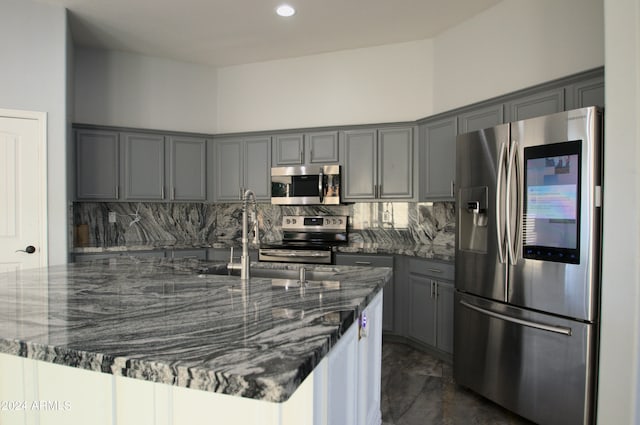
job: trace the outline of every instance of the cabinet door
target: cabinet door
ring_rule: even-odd
[[[570,85],[567,89],[567,110],[591,106],[597,106],[604,107],[605,94],[604,77],[598,77]]]
[[[338,132],[318,132],[316,133],[307,133],[305,136],[307,158],[306,162],[312,164],[318,163],[321,164],[334,164],[339,162],[339,155]]]
[[[506,108],[507,115],[506,122],[510,122],[532,118],[551,114],[563,111],[565,106],[564,92],[564,88],[559,88],[527,96],[507,103]]]
[[[387,255],[369,255],[349,254],[337,253],[335,257],[336,265],[358,266],[387,267],[394,269],[394,257]],[[394,332],[394,327],[395,273],[395,269],[391,281],[386,284],[383,289],[383,309],[382,328],[384,332]]]
[[[206,139],[186,137],[170,137],[169,141],[170,151],[170,176],[171,200],[188,201],[202,201],[206,199]]]
[[[295,134],[277,135],[274,140],[274,151],[273,166],[300,165],[304,163],[304,138],[302,133]]]
[[[458,133],[461,134],[486,128],[493,127],[504,122],[504,115],[502,103],[497,105],[493,105],[477,109],[459,115],[458,122]]]
[[[347,201],[358,200],[370,200],[376,198],[377,178],[377,133],[375,129],[370,129],[366,130],[352,130],[344,132],[344,159],[343,182],[345,186],[343,200]]]
[[[382,199],[407,199],[413,197],[413,171],[414,155],[413,128],[404,128],[380,129],[378,136],[378,171],[379,175],[378,180],[379,185],[378,190],[378,197]]]
[[[214,142],[215,152],[215,168],[214,173],[215,177],[214,186],[215,187],[214,196],[215,201],[239,201],[240,199],[243,176],[243,142],[239,139],[231,140],[218,140]]]
[[[408,331],[408,336],[425,344],[436,346],[435,322],[434,324],[436,310],[435,307],[435,288],[433,280],[424,276],[410,273],[408,279],[408,308],[409,312]]]
[[[419,189],[421,194],[420,199],[424,201],[441,200],[454,200],[454,186],[455,174],[457,122],[456,116],[424,124],[419,127],[420,151],[420,172]]]
[[[77,199],[83,199],[117,200],[119,196],[119,137],[117,132],[96,130],[77,130],[75,134],[76,138],[76,181]]]
[[[271,137],[257,137],[245,140],[244,177],[243,188],[252,190],[255,194],[257,200],[270,200],[271,192],[271,169],[270,165]]]
[[[357,387],[358,407],[358,424],[381,424],[380,410],[381,400],[381,373],[382,333],[381,329],[382,323],[382,301],[379,293],[367,307],[363,313],[366,317],[366,325],[368,329],[365,335],[361,335],[358,348],[358,383]]]
[[[437,333],[436,337],[437,343],[437,348],[448,353],[453,353],[453,344],[454,338],[453,334],[454,310],[454,284],[442,282],[437,282]]]
[[[164,136],[155,134],[133,133],[123,133],[124,157],[124,176],[125,200],[163,200],[165,196],[165,153]]]

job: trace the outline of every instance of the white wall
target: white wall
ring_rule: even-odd
[[[0,55],[2,61],[0,68],[0,108],[47,112],[48,174],[48,220],[49,264],[66,263],[67,259],[67,123],[66,98],[67,24],[66,11],[60,7],[36,3],[26,0],[1,0],[0,7]]]
[[[218,130],[223,133],[250,130],[261,130],[348,124],[360,124],[411,120],[430,114],[432,93],[432,42],[428,40],[352,50],[274,61],[221,68],[218,73]]]
[[[604,250],[600,374],[598,413],[598,424],[640,424],[640,331],[640,108],[640,0],[605,0],[605,75],[606,95],[605,138]]]
[[[434,112],[441,112],[586,70],[602,66],[604,62],[603,0],[505,0],[486,11],[438,36],[434,41],[434,58],[435,70],[433,108]]]
[[[216,122],[217,110],[216,69],[206,66],[120,52],[83,48],[76,48],[75,70],[76,80],[74,122],[81,123],[207,133],[214,133],[217,127]]]

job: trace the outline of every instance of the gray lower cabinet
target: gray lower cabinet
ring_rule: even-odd
[[[165,137],[159,134],[135,133],[122,133],[122,153],[124,193],[124,200],[165,200]]]
[[[452,264],[414,258],[409,258],[406,287],[407,299],[407,319],[406,336],[420,343],[434,348],[449,355],[453,352],[453,268]]]
[[[309,164],[337,164],[339,161],[339,152],[338,131],[323,131],[321,132],[297,133],[275,135],[273,142],[273,166],[285,166]]]
[[[335,260],[337,265],[358,266],[383,267],[394,268],[394,257],[390,255],[373,255],[349,254],[337,253]],[[384,332],[394,332],[394,290],[395,292],[394,278],[383,288],[383,315],[382,326]]]
[[[73,257],[74,262],[88,262],[102,260],[107,260],[132,257],[141,258],[165,258],[165,250],[152,250],[150,251],[126,251],[120,252],[100,253],[74,254]]]
[[[207,248],[194,248],[192,249],[180,249],[170,250],[165,252],[166,257],[177,259],[190,259],[207,260]]]
[[[212,188],[210,199],[217,202],[240,202],[244,190],[251,189],[255,194],[257,200],[270,200],[270,178],[271,136],[262,137],[222,139],[212,141],[213,147],[209,162],[210,172],[209,184]]]
[[[76,197],[80,200],[119,200],[120,182],[119,133],[115,131],[92,129],[80,129],[75,131],[76,165]]]
[[[345,187],[343,201],[369,201],[382,199],[413,200],[414,162],[415,154],[414,127],[391,127],[392,128],[349,130],[342,132],[344,156],[343,183]]]
[[[457,116],[443,118],[422,122],[419,126],[419,141],[420,163],[419,171],[420,201],[454,201],[456,150]]]
[[[87,262],[99,260],[113,259],[133,257],[140,258],[159,258],[190,259],[206,260],[208,251],[206,248],[191,248],[187,249],[163,250],[163,249],[143,251],[128,251],[104,253],[73,254],[74,262]]]

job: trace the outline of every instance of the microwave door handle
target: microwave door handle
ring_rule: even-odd
[[[318,190],[319,192],[319,200],[321,204],[324,202],[324,183],[323,185],[324,175],[322,169],[320,169],[319,176]]]

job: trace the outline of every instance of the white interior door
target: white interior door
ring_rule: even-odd
[[[47,216],[46,189],[46,114],[36,112],[0,110],[0,272],[17,271],[24,268],[42,267],[47,265],[46,220]]]

